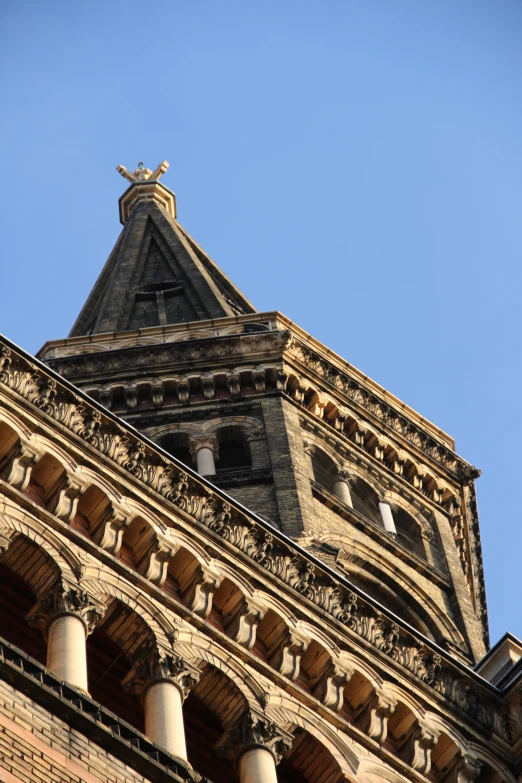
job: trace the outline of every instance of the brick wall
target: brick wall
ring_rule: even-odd
[[[26,696],[4,682],[0,682],[0,781],[7,783],[102,783],[146,783],[147,779],[103,750],[87,738]]]

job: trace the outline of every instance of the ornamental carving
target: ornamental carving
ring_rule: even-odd
[[[148,687],[158,682],[169,682],[175,685],[181,693],[183,700],[187,697],[190,690],[199,680],[200,673],[199,669],[186,661],[180,656],[166,652],[154,644],[142,657],[138,659],[133,667],[123,680],[123,685],[125,690],[139,696],[143,696]]]
[[[218,742],[216,746],[219,754],[236,763],[245,752],[254,748],[262,748],[270,752],[274,758],[277,765],[284,754],[290,749],[293,739],[291,735],[261,713],[248,709],[240,717],[235,724]]]
[[[442,694],[471,718],[509,742],[513,736],[499,699],[471,676],[466,676],[449,660],[445,660],[411,632],[401,628],[394,621],[378,612],[366,598],[341,583],[336,576],[322,570],[263,525],[226,501],[198,479],[175,466],[152,447],[136,438],[129,430],[89,403],[89,399],[74,393],[41,370],[36,371],[31,363],[4,344],[0,348],[0,381],[15,393],[39,406],[63,426],[83,438],[103,455],[133,475],[194,520],[234,546],[247,557],[330,615],[352,633],[407,670],[429,687]],[[61,611],[78,612],[88,627],[92,626],[100,609],[81,591],[64,586],[47,597],[45,616],[56,607]],[[474,542],[472,565],[473,575],[479,587],[479,614],[485,623],[485,609],[476,505],[471,478],[465,488],[465,501],[471,515],[470,531]],[[360,399],[362,395],[355,381],[349,380],[352,397]],[[409,439],[417,436],[414,425],[409,425]],[[368,406],[371,395],[365,392]]]
[[[92,633],[97,622],[103,617],[105,607],[99,602],[94,600],[88,593],[81,589],[67,584],[61,579],[56,582],[46,594],[42,596],[28,614],[27,619],[30,625],[41,630],[46,634],[50,624],[55,618],[64,615],[73,615],[81,620],[85,627],[87,636]]]

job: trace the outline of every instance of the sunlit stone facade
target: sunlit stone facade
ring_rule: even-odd
[[[119,202],[123,231],[68,338],[46,343],[34,360],[4,338],[0,343],[0,780],[17,781],[198,781],[254,783],[365,783],[411,781],[496,783],[517,780],[521,740],[519,661],[522,645],[508,634],[490,653],[474,480],[480,473],[455,453],[453,440],[279,313],[259,313],[177,222],[175,195],[158,180],[169,164],[155,169],[121,170],[131,184]]]

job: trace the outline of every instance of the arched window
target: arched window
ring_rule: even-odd
[[[376,491],[368,484],[359,477],[356,477],[350,483],[350,491],[352,499],[353,508],[368,519],[382,527],[382,522],[379,507],[379,498]]]
[[[337,479],[338,468],[335,462],[322,450],[315,448],[313,452],[312,460],[312,464],[314,479],[318,484],[328,490],[329,492],[334,493],[334,485]]]
[[[89,690],[92,698],[128,722],[140,731],[144,731],[144,712],[139,698],[124,689],[122,682],[132,668],[132,661],[138,650],[144,649],[151,640],[151,634],[146,624],[137,612],[115,599],[110,604],[103,618],[97,625],[94,631],[87,639],[87,655]]]
[[[420,527],[411,515],[401,508],[395,506],[392,511],[397,533],[397,541],[405,547],[423,559],[426,559],[426,554],[421,533]]]
[[[252,467],[252,462],[249,445],[246,439],[244,431],[240,426],[235,425],[223,426],[217,431],[218,449],[218,455],[216,463],[216,470],[218,474],[229,471],[233,471],[241,469],[248,469]]]
[[[190,451],[189,442],[189,435],[184,432],[173,432],[167,434],[160,438],[159,445],[166,451],[174,457],[189,467],[194,468],[195,466],[193,458]]]
[[[29,625],[26,616],[35,605],[39,597],[46,594],[53,583],[60,575],[59,569],[48,554],[25,536],[21,534],[15,536],[8,547],[0,556],[0,632],[2,637],[45,665],[46,661],[46,644],[42,633]]]

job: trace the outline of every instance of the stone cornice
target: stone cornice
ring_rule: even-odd
[[[105,459],[111,461],[196,522],[215,534],[289,588],[357,636],[378,655],[383,656],[411,674],[419,683],[446,698],[473,720],[509,743],[513,738],[498,692],[432,642],[426,639],[325,565],[206,481],[181,465],[122,421],[4,339],[0,343],[0,387],[13,396],[89,444]]]
[[[379,394],[373,390],[374,384],[367,379],[358,379],[349,366],[339,367],[331,361],[327,351],[320,353],[308,343],[296,338],[291,330],[277,330],[263,333],[223,335],[214,337],[153,345],[115,346],[110,352],[91,353],[52,357],[44,351],[48,365],[63,376],[73,381],[94,384],[97,378],[106,383],[113,373],[120,382],[127,374],[150,375],[176,367],[180,373],[184,365],[191,367],[226,362],[233,358],[237,362],[277,358],[295,365],[303,374],[315,377],[348,406],[360,411],[388,432],[438,465],[459,481],[475,478],[478,472],[470,464],[463,460],[447,445],[451,439],[405,406],[385,392]]]

